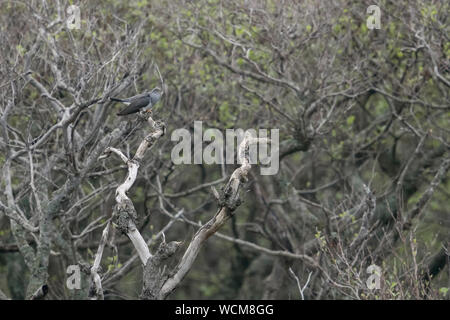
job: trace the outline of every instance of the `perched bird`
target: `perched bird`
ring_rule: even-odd
[[[116,114],[120,116],[136,113],[142,111],[148,111],[160,100],[162,95],[163,95],[163,91],[158,87],[157,87],[150,91],[151,92],[147,92],[128,98],[122,99],[111,97],[109,98],[113,101],[121,102],[128,106]]]

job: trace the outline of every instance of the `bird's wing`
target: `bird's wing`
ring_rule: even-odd
[[[128,103],[133,101],[134,100],[138,99],[142,97],[144,97],[148,94],[145,92],[134,96],[122,99],[120,98],[111,97],[110,99],[114,101],[123,102],[123,103],[128,102]]]
[[[147,94],[149,93],[145,92],[140,94],[124,99],[123,100],[127,102],[132,102],[134,100],[147,96]]]
[[[139,98],[134,101],[129,105],[118,113],[117,115],[121,116],[122,115],[126,115],[138,112],[141,109],[145,107],[149,104],[150,100],[151,99],[147,96],[146,96]]]

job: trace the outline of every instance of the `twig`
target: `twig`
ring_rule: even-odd
[[[102,233],[102,236],[93,265],[91,268],[91,277],[93,288],[94,289],[89,291],[93,292],[92,299],[97,299],[104,300],[104,296],[100,277],[98,273],[100,266],[105,245],[107,241],[110,225],[109,221]]]
[[[291,267],[289,267],[289,271],[291,275],[295,278],[301,297],[302,300],[305,300],[304,293],[304,291],[307,287],[311,278],[312,272],[309,273],[308,278],[302,289],[299,278],[297,277]]]

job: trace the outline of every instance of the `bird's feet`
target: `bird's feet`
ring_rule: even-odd
[[[143,110],[139,111],[139,113],[138,114],[141,119],[146,120],[152,115],[152,112],[150,108],[149,110],[141,111]]]

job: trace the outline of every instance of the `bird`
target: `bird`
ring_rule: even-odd
[[[158,86],[150,91],[137,95],[127,98],[123,99],[112,97],[110,97],[110,100],[120,102],[128,106],[116,114],[120,116],[128,115],[142,111],[149,112],[154,105],[160,100],[163,92]]]

